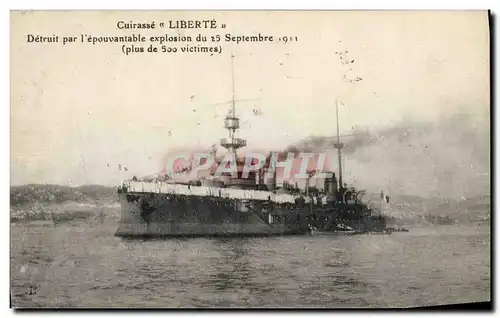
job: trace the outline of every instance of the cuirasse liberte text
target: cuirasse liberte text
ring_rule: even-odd
[[[215,19],[211,20],[170,20],[164,25],[170,29],[213,29],[217,28],[217,24]],[[158,23],[153,21],[146,23],[139,23],[132,21],[120,21],[116,23],[118,29],[155,29],[160,27]]]

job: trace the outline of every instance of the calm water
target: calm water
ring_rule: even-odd
[[[12,301],[14,307],[275,307],[404,307],[490,300],[490,227],[453,226],[413,229],[408,233],[397,233],[387,236],[300,236],[267,238],[227,239],[124,240],[113,236],[116,226],[114,222],[107,220],[103,223],[94,222],[57,225],[49,224],[11,224],[11,279]]]

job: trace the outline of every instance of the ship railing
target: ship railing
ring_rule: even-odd
[[[267,191],[236,189],[212,187],[176,184],[160,182],[152,182],[130,181],[128,187],[130,192],[155,193],[203,196],[222,197],[231,199],[258,200],[266,201],[269,200],[278,203],[294,203],[297,196],[289,194],[277,194]]]

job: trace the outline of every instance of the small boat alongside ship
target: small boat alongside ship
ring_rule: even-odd
[[[312,226],[309,227],[310,234],[315,235],[359,235],[363,234],[378,235],[389,235],[395,232],[409,232],[409,230],[405,228],[394,228],[388,227],[384,229],[370,230],[356,230],[348,226],[340,225],[336,229],[330,230],[320,230]]]
[[[309,231],[310,229],[310,234],[315,235],[351,235],[362,234],[365,232],[361,231],[357,231],[348,226],[342,225],[344,224],[339,224],[335,230],[320,230],[313,226],[310,226]]]

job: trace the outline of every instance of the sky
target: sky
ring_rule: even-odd
[[[349,133],[355,128],[383,129],[409,121],[435,122],[461,111],[483,119],[477,126],[489,123],[490,92],[488,15],[485,11],[423,12],[316,11],[298,12],[259,11],[251,12],[99,11],[62,12],[11,12],[11,184],[43,183],[72,185],[91,184],[115,185],[125,176],[116,169],[119,164],[127,166],[129,175],[145,175],[160,171],[164,155],[184,149],[207,149],[227,134],[222,125],[232,94],[231,55],[234,54],[235,99],[250,99],[236,104],[242,125],[239,136],[248,140],[248,149],[282,149],[308,136],[332,136],[335,132],[335,102],[337,97],[345,104],[340,108],[341,134]],[[223,54],[187,53],[146,53],[123,55],[120,44],[56,43],[26,43],[27,35],[92,36],[119,36],[140,33],[148,36],[175,35],[175,30],[120,30],[115,27],[118,21],[150,22],[150,21],[213,19],[228,26],[223,30],[181,30],[181,35],[246,35],[291,36],[299,40],[286,43],[220,43]],[[337,53],[348,51],[349,60],[355,60],[350,66],[341,65]],[[362,77],[361,81],[351,85],[342,79],[347,70],[350,78]]]

